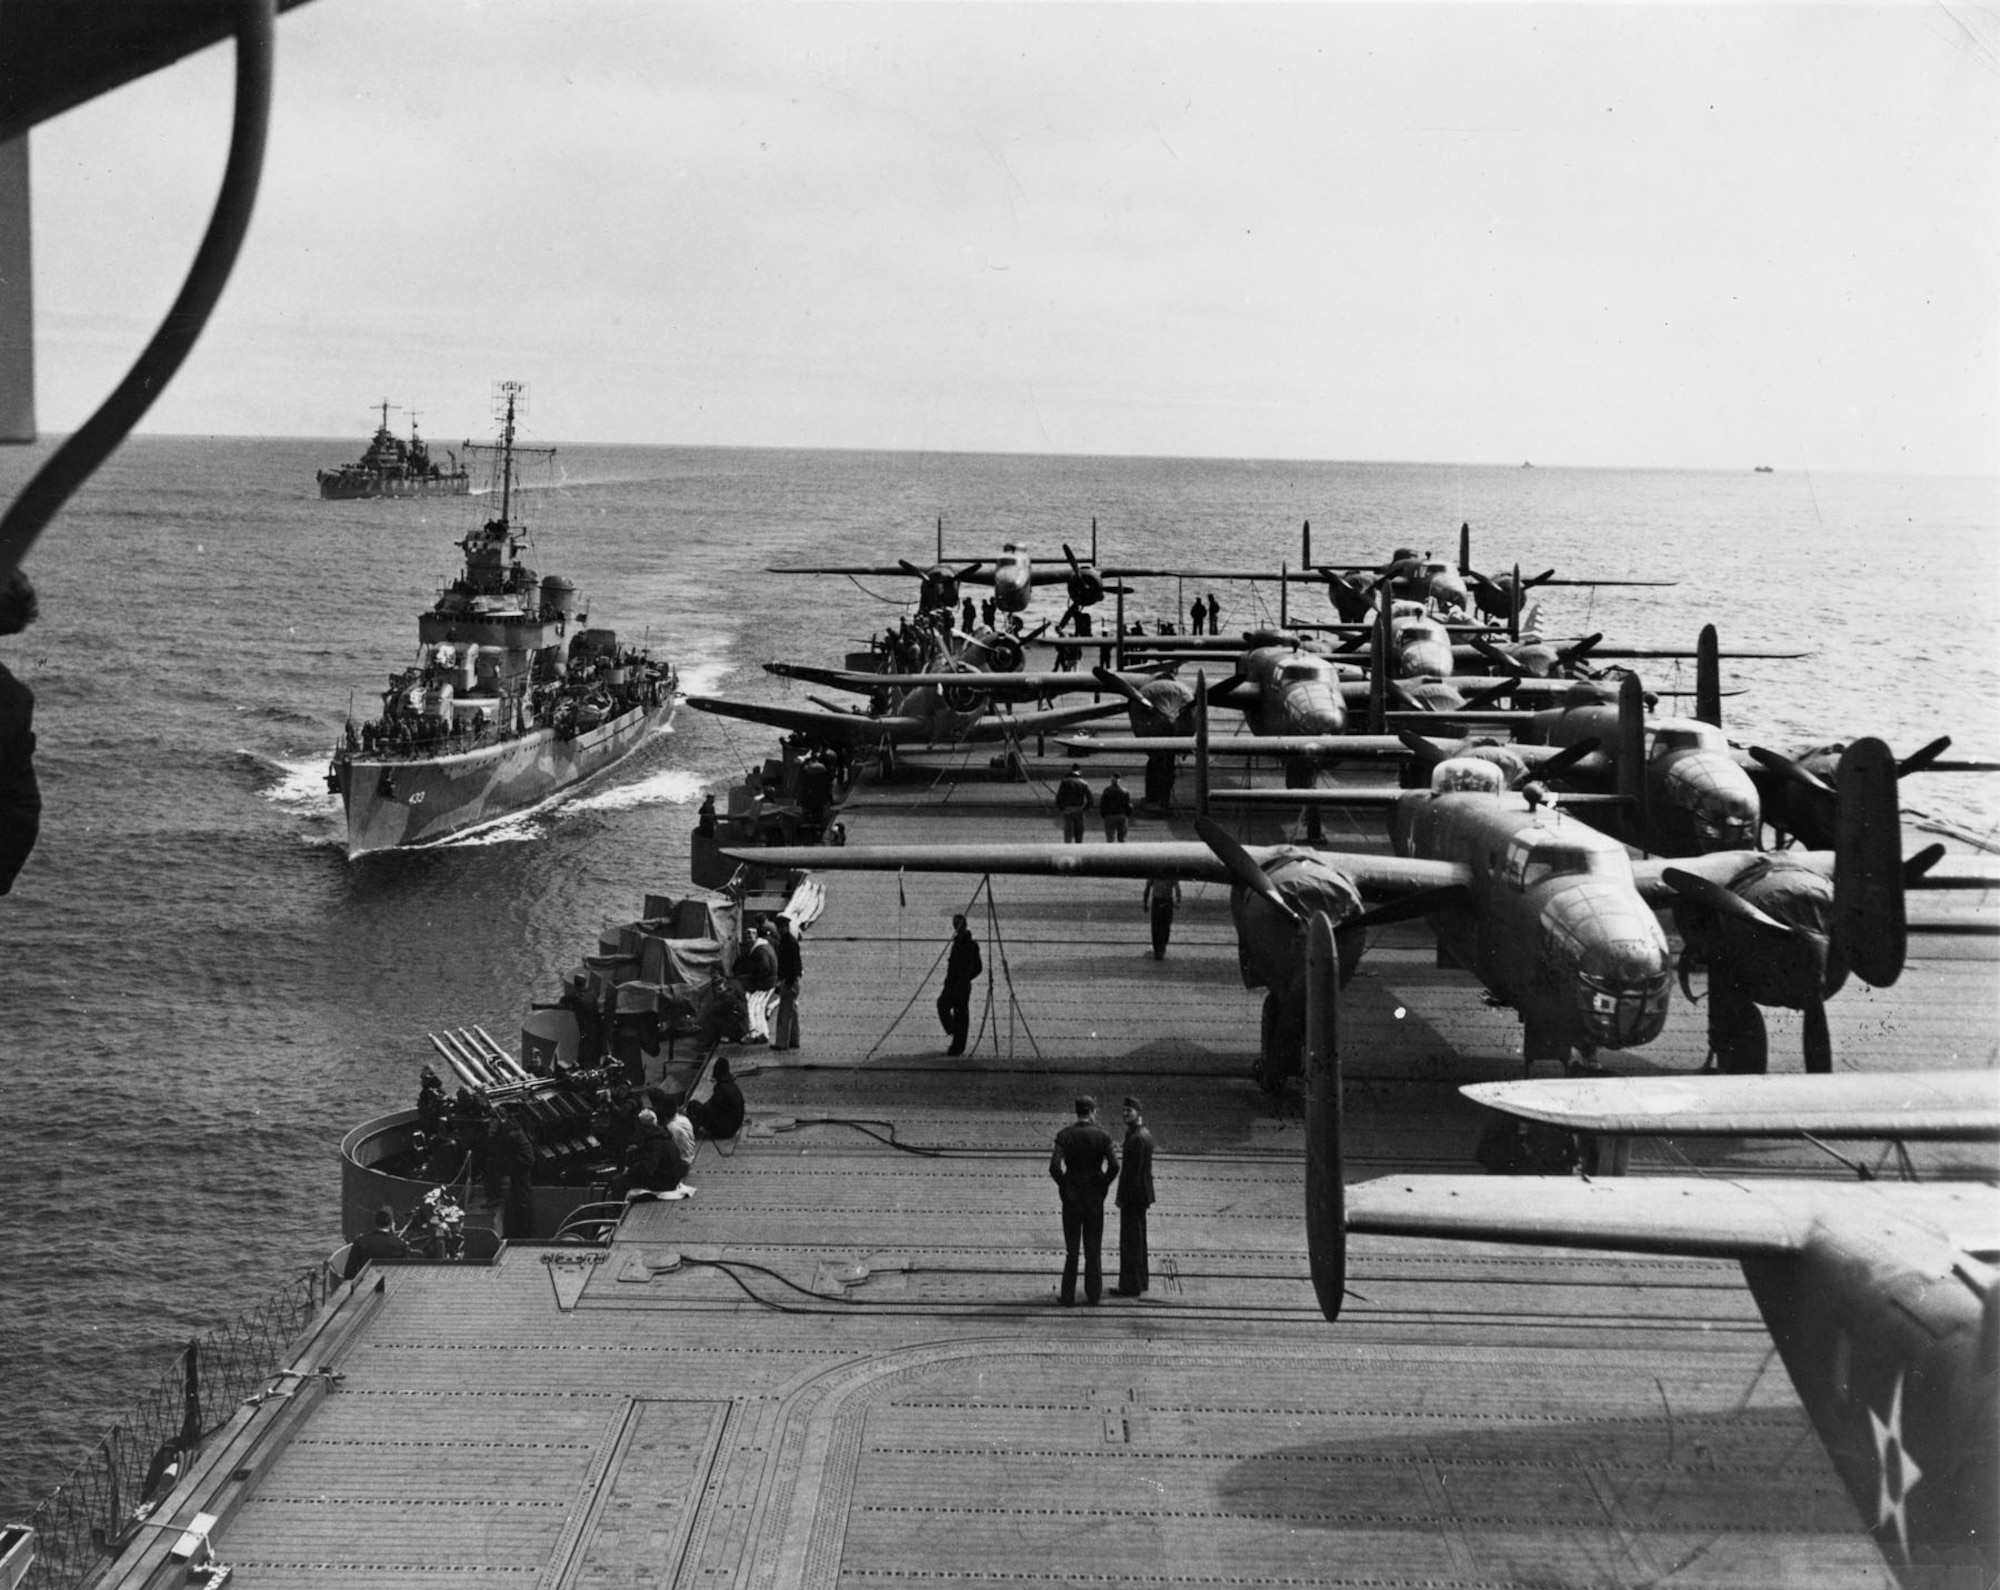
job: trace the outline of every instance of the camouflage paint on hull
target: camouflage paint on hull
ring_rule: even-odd
[[[431,477],[393,477],[370,472],[342,471],[319,471],[318,480],[322,500],[355,500],[379,498],[426,497],[466,495],[469,490],[469,475],[463,471]]]
[[[677,697],[651,709],[634,708],[566,741],[546,727],[504,742],[457,754],[421,759],[389,759],[357,754],[335,764],[347,818],[349,858],[389,849],[433,844],[529,809],[624,759],[655,732],[671,727]]]

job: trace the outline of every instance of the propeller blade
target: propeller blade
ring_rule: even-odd
[[[1336,932],[1342,935],[1424,917],[1468,903],[1470,896],[1465,885],[1453,884],[1417,891],[1400,899],[1356,915],[1340,924]]]
[[[1831,796],[1836,792],[1825,781],[1798,762],[1780,753],[1758,746],[1752,746],[1747,753],[1763,767],[1818,793]]]
[[[1952,742],[1949,736],[1941,736],[1900,761],[1897,767],[1897,773],[1899,778],[1928,767],[1939,758]]]
[[[1121,695],[1135,707],[1143,708],[1147,704],[1138,687],[1125,678],[1109,669],[1100,666],[1092,668],[1092,674],[1104,687]]]
[[[1906,858],[1903,863],[1903,875],[1906,888],[1914,885],[1946,855],[1946,849],[1942,844],[1934,842]]]
[[[1567,669],[1579,666],[1605,639],[1601,632],[1584,637],[1571,646],[1559,649],[1556,658],[1558,667]]]
[[[1305,1217],[1310,1275],[1321,1310],[1329,1321],[1339,1317],[1346,1290],[1346,1237],[1342,1138],[1342,1080],[1338,1049],[1339,958],[1334,936],[1325,913],[1315,913],[1307,935],[1304,1056],[1306,1111]]]
[[[1284,915],[1296,922],[1302,922],[1304,918],[1237,841],[1217,823],[1204,815],[1195,819],[1196,832],[1229,873],[1234,884],[1265,899]]]
[[[1819,985],[1807,999],[1804,1010],[1803,1050],[1805,1070],[1811,1074],[1829,1074],[1832,1070],[1832,1049],[1823,990],[1823,970]]]
[[[928,572],[906,559],[898,559],[898,566],[901,570],[921,580],[925,578]]]
[[[1064,543],[1061,547],[1073,575],[1077,572],[1080,566],[1078,559],[1068,544]]]
[[[1525,672],[1514,657],[1484,635],[1476,635],[1471,638],[1470,644],[1502,672],[1517,678],[1525,676]]]
[[[1513,681],[1507,680],[1486,688],[1466,698],[1460,710],[1477,710],[1485,708],[1510,696],[1513,689]]]
[[[983,561],[977,561],[967,564],[958,571],[958,579],[963,580],[968,579],[979,572],[984,566]]]
[[[1446,759],[1447,753],[1440,751],[1433,742],[1409,729],[1399,729],[1396,735],[1428,771]]]
[[[1592,735],[1564,749],[1534,771],[1537,779],[1560,777],[1581,761],[1601,749],[1601,741]]]
[[[1662,881],[1681,895],[1721,916],[1732,917],[1741,922],[1791,937],[1795,930],[1747,901],[1727,888],[1705,877],[1668,866],[1661,874]]]

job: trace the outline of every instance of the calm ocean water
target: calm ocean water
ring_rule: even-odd
[[[762,756],[770,736],[693,712],[634,761],[555,808],[463,845],[348,864],[321,772],[343,718],[415,654],[415,623],[483,502],[321,504],[312,471],[358,453],[358,441],[146,438],[129,443],[57,520],[30,561],[45,617],[0,655],[35,691],[46,814],[40,848],[0,912],[0,1276],[0,1522],[24,1515],[163,1368],[179,1343],[257,1301],[339,1241],[336,1149],[347,1126],[412,1100],[429,1029],[478,1021],[500,1036],[645,892],[685,887],[687,837],[700,793]],[[1999,754],[2000,481],[1969,479],[574,446],[560,450],[557,482],[528,498],[540,569],[576,579],[599,622],[675,656],[691,689],[802,700],[757,666],[774,655],[829,662],[902,609],[908,581],[763,578],[767,563],[930,558],[939,515],[951,550],[979,555],[1018,538],[1040,553],[1086,547],[1095,516],[1103,559],[1264,566],[1298,558],[1299,521],[1311,519],[1317,556],[1372,560],[1405,543],[1450,556],[1461,519],[1473,523],[1477,566],[1679,579],[1675,590],[1545,592],[1549,630],[1682,645],[1709,619],[1730,643],[1813,647],[1809,661],[1739,665],[1726,716],[1736,737],[1786,747],[1877,732],[1903,751],[1946,731],[1969,753]],[[1905,803],[1992,835],[2000,797],[1973,779],[1934,777],[1905,790]],[[1225,625],[1276,612],[1269,586],[1219,586]],[[1148,619],[1180,611],[1195,592],[1158,581],[1132,604]],[[0,452],[0,496],[10,498],[47,448]]]

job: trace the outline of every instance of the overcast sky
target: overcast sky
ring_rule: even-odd
[[[319,0],[280,21],[276,112],[257,216],[222,307],[145,430],[362,437],[377,399],[414,407],[438,440],[485,434],[492,381],[527,380],[540,439],[1512,463],[2000,471],[2000,24],[1990,6],[684,5],[655,0]],[[177,289],[215,196],[230,113],[227,45],[46,124],[32,135],[40,416],[44,430],[72,429],[125,369]]]

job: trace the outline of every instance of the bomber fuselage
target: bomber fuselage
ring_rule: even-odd
[[[993,571],[994,602],[999,611],[1006,613],[1019,613],[1027,608],[1032,592],[1033,577],[1031,560],[1025,548],[1008,541]]]
[[[1762,809],[1757,789],[1719,729],[1693,718],[1651,718],[1645,725],[1645,752],[1640,810],[1630,815],[1607,810],[1602,821],[1639,848],[1664,856],[1687,856],[1717,851],[1759,848]],[[1590,738],[1599,739],[1615,762],[1619,741],[1619,709],[1610,705],[1582,705],[1539,714],[1524,737],[1563,747]]]
[[[1570,1047],[1585,1053],[1643,1045],[1658,1036],[1665,1023],[1671,990],[1671,965],[1666,939],[1653,912],[1639,894],[1625,848],[1609,836],[1511,794],[1414,792],[1401,797],[1392,812],[1392,836],[1399,855],[1456,862],[1469,870],[1469,902],[1432,916],[1442,955],[1473,972],[1492,993],[1516,1009],[1528,1031],[1528,1058],[1566,1058]]]
[[[1289,647],[1260,647],[1245,654],[1239,666],[1242,675],[1257,684],[1257,697],[1248,714],[1253,732],[1262,735],[1336,735],[1345,731],[1347,716],[1339,666],[1327,657]]]

